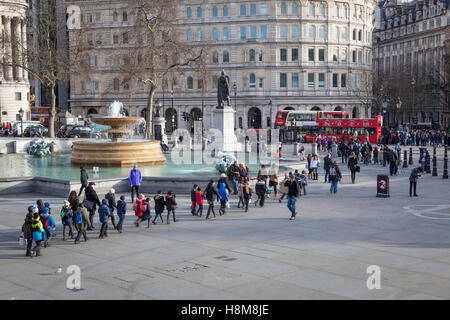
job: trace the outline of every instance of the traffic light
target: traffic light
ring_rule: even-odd
[[[184,121],[190,121],[191,119],[191,114],[190,114],[187,112],[183,112],[182,117]]]

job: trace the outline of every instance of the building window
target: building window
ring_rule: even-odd
[[[250,14],[251,16],[255,16],[257,13],[257,9],[256,4],[250,4]]]
[[[287,74],[285,73],[280,73],[280,88],[287,88]]]
[[[85,87],[87,92],[92,92],[92,85],[90,80],[86,80],[85,83]]]
[[[88,22],[89,23],[93,23],[93,20],[92,13],[88,13],[86,14],[86,18]]]
[[[223,53],[223,62],[229,62],[229,51],[225,50]]]
[[[212,40],[219,40],[219,32],[217,28],[213,28],[212,33]]]
[[[352,35],[352,39],[356,41],[356,29],[353,29]]]
[[[319,26],[319,39],[325,39],[325,26]]]
[[[337,88],[338,86],[338,74],[334,73],[332,76],[333,88]]]
[[[186,17],[189,19],[193,18],[192,17],[192,8],[190,7],[188,7],[186,11]]]
[[[352,52],[352,62],[355,63],[356,63],[356,52],[354,49]]]
[[[259,50],[258,55],[258,61],[261,62],[263,61],[263,51],[261,50]]]
[[[362,30],[359,30],[358,33],[358,40],[361,41],[362,41]]]
[[[315,34],[316,30],[315,26],[309,26],[308,30],[308,34],[309,38],[314,39],[315,39]]]
[[[202,18],[202,8],[201,7],[197,7],[196,12],[197,10],[197,18]]]
[[[256,51],[254,49],[250,49],[249,52],[249,61],[251,62],[255,62],[256,58]]]
[[[202,41],[203,39],[203,33],[202,29],[198,29],[197,32],[197,41]]]
[[[212,61],[214,63],[218,63],[219,61],[219,56],[217,51],[215,51],[213,52]]]
[[[346,87],[346,74],[341,74],[341,87],[344,88]]]
[[[128,16],[126,11],[123,11],[122,16],[122,18],[123,22],[127,22],[128,20]]]
[[[99,12],[97,12],[95,13],[96,17],[96,22],[99,23],[101,22],[101,13]]]
[[[339,40],[339,27],[335,26],[334,29],[334,38],[335,40]]]
[[[228,15],[228,7],[229,6],[225,5],[222,10],[222,15],[225,17],[229,16]]]
[[[291,61],[298,61],[298,48],[292,48],[291,53]]]
[[[21,101],[22,99],[22,93],[20,92],[15,92],[15,100],[17,101]]]
[[[308,51],[308,61],[313,61],[315,60],[314,57],[315,59],[314,54],[314,50],[313,48],[309,48]]]
[[[128,33],[126,32],[122,34],[123,41],[121,42],[124,44],[128,44]]]
[[[347,17],[347,6],[345,5],[343,5],[343,9],[341,13],[342,13],[342,17],[345,17],[343,18]]]
[[[257,26],[250,26],[250,38],[252,39],[256,39],[257,37]]]
[[[249,88],[256,88],[256,78],[255,74],[251,73],[249,79]]]
[[[187,41],[192,41],[193,38],[193,34],[191,29],[188,29],[187,31],[187,35],[186,37]]]
[[[298,4],[297,2],[293,2],[292,5],[292,15],[297,15],[298,13]]]
[[[264,25],[260,26],[260,38],[263,39],[267,39],[267,25]]]
[[[217,17],[218,15],[218,10],[217,6],[214,6],[212,10],[212,15],[213,17]]]
[[[358,51],[358,63],[361,64],[362,64],[362,51]]]
[[[118,20],[118,14],[115,10],[113,13],[113,22],[117,22]]]
[[[335,4],[335,8],[334,9],[336,18],[337,17],[339,17],[339,8],[338,4]]]
[[[291,37],[294,39],[299,38],[299,26],[297,25],[292,25],[291,30]]]
[[[314,73],[308,73],[308,87],[310,88],[314,88],[315,86]]]
[[[283,62],[287,61],[287,49],[283,48],[281,48],[280,51],[280,61],[284,61]]]
[[[324,55],[325,49],[318,49],[318,60],[323,62],[324,61],[325,61]]]
[[[299,87],[298,80],[298,73],[292,73],[292,88],[297,88]]]
[[[241,4],[240,7],[240,16],[245,16],[247,15],[246,6],[245,4]]]
[[[260,6],[260,15],[267,15],[268,13],[268,7],[267,3],[261,3]]]
[[[319,6],[319,15],[323,15],[321,16],[325,15],[325,7],[323,3],[320,3]]]
[[[341,52],[341,61],[343,62],[347,62],[347,51],[346,49],[342,49]]]
[[[202,89],[203,87],[203,80],[204,79],[200,78],[198,79],[197,80],[197,89]]]
[[[222,40],[229,40],[229,31],[228,27],[224,27],[222,31]]]
[[[94,92],[97,93],[99,92],[99,82],[98,81],[94,81]]]
[[[288,36],[288,26],[286,25],[281,25],[280,28],[280,38],[287,38]]]
[[[318,87],[320,88],[324,88],[325,86],[325,74],[323,73],[319,73],[318,76]]]
[[[137,83],[138,85],[138,89],[140,90],[144,90],[145,83],[140,79],[139,79]]]
[[[241,26],[240,29],[240,39],[246,39],[246,28],[245,26]]]
[[[341,34],[342,40],[347,40],[347,28],[345,27],[344,26],[341,30]]]
[[[314,16],[315,14],[315,7],[314,3],[310,2],[309,7],[309,15]]]
[[[281,9],[280,7],[281,11],[281,15],[287,15],[287,6],[285,2],[282,2],[281,5]]]
[[[259,80],[258,88],[259,87],[261,90],[263,87],[263,80],[265,79],[262,78],[257,79]]]
[[[193,79],[190,75],[187,79],[187,89],[193,89]]]
[[[338,61],[338,51],[339,50],[335,49],[333,51],[333,61],[336,62]]]

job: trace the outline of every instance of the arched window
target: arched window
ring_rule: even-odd
[[[281,5],[281,15],[286,15],[287,13],[287,6],[285,2],[282,2]]]
[[[96,109],[92,108],[90,108],[87,112],[87,116],[91,115],[92,114],[98,114],[98,111]]]
[[[228,27],[224,27],[222,30],[222,40],[229,40],[229,31]]]
[[[256,88],[256,78],[255,74],[251,73],[249,79],[249,87],[252,88]]]
[[[213,17],[217,17],[218,15],[218,10],[217,6],[214,6],[212,10],[212,15]]]
[[[193,89],[193,79],[190,75],[187,79],[187,89]]]
[[[188,7],[186,11],[186,17],[189,19],[193,18],[192,17],[192,8],[190,7]]]
[[[319,6],[319,15],[323,15],[321,16],[325,15],[325,7],[323,3],[320,3]]]
[[[228,6],[226,5],[225,4],[222,11],[222,15],[225,17],[229,16],[228,15]]]
[[[212,40],[219,40],[219,32],[217,28],[213,28],[212,33]]]
[[[311,16],[315,15],[315,6],[313,2],[310,2],[309,7],[309,15],[313,15]]]
[[[311,111],[319,111],[322,109],[320,107],[316,106],[315,106],[311,108]]]
[[[297,15],[298,13],[298,3],[294,1],[292,4],[292,15]]]
[[[85,60],[85,62],[87,66],[91,66],[91,62],[90,55],[86,54],[84,58]]]
[[[119,91],[120,87],[119,89],[120,85],[120,82],[118,78],[114,78],[113,81],[113,87],[114,91]]]
[[[128,16],[126,11],[123,11],[122,16],[123,21],[128,21]]]
[[[225,50],[223,53],[223,62],[229,62],[229,51]]]
[[[113,22],[117,22],[118,20],[118,14],[115,10],[113,13]]]
[[[315,36],[316,30],[315,26],[311,25],[310,25],[308,29],[308,34],[309,38],[315,39]]]
[[[343,9],[341,13],[342,13],[342,17],[347,17],[347,5],[343,5]]]
[[[193,34],[191,29],[188,29],[187,31],[187,35],[186,37],[187,41],[192,41],[193,38]]]
[[[334,108],[334,111],[343,111],[342,107],[338,106]]]
[[[202,29],[198,29],[197,32],[197,41],[202,41],[203,39],[203,33]]]
[[[212,61],[214,63],[218,63],[219,61],[219,56],[217,51],[215,51],[213,52]]]
[[[197,7],[197,18],[201,18],[202,16],[202,8],[201,7]]]
[[[325,26],[319,26],[319,39],[325,39]]]
[[[256,59],[256,51],[254,49],[250,49],[249,52],[249,61],[250,61],[254,62]]]

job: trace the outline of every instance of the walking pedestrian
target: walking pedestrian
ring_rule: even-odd
[[[50,246],[49,242],[51,239],[54,231],[56,227],[56,224],[52,216],[50,215],[48,207],[44,207],[43,212],[41,216],[42,223],[46,234],[44,238],[44,248],[48,247]]]
[[[109,216],[114,229],[118,229],[117,228],[115,221],[114,212],[115,207],[117,210],[117,205],[115,195],[115,189],[112,188],[108,191],[110,192],[106,194],[105,197],[108,201],[108,206],[110,210],[110,216]]]
[[[224,182],[221,182],[218,191],[220,199],[220,204],[219,215],[221,216],[225,214],[226,212],[226,208],[228,200],[228,192],[227,190]]]
[[[313,180],[318,180],[318,169],[320,166],[320,162],[319,158],[317,154],[314,154],[311,161],[310,166],[312,170],[312,174]]]
[[[353,185],[355,182],[358,161],[355,153],[353,152],[352,152],[348,160],[348,164],[347,165],[351,172],[351,179]]]
[[[417,192],[417,185],[418,177],[420,177],[423,171],[421,167],[417,167],[412,170],[409,179],[410,183],[409,192],[409,196],[412,197],[412,196],[416,197],[418,196],[416,190]],[[412,194],[412,191],[414,191],[414,194]]]
[[[120,195],[120,200],[117,201],[117,213],[119,220],[117,226],[117,231],[120,233],[122,233],[123,227],[123,222],[125,218],[127,208],[127,204],[125,200],[125,196],[123,194],[121,197]]]
[[[151,215],[151,200],[148,196],[143,202],[144,206],[145,204],[145,209],[142,213],[141,222],[146,221],[148,221],[148,226],[147,224],[148,229],[150,227]]]
[[[87,228],[91,227],[91,224],[89,214],[85,207],[81,204],[77,204],[77,208],[75,212],[77,229],[78,231],[74,244],[78,244],[82,234],[85,241],[86,243],[88,239],[86,231],[86,226]]]
[[[31,226],[33,239],[35,241],[35,245],[32,250],[31,252],[31,256],[41,256],[41,243],[45,238],[45,231],[38,212],[34,212]]]
[[[239,197],[237,208],[240,208],[241,203],[244,208],[243,188],[246,182],[241,181],[239,181],[238,188],[238,199]]]
[[[278,197],[277,187],[278,183],[278,174],[277,169],[275,163],[273,163],[271,168],[269,170],[269,187],[273,187],[273,191],[274,197]]]
[[[133,206],[133,210],[135,211],[135,215],[137,218],[137,219],[134,224],[135,224],[136,227],[139,227],[139,223],[141,222],[142,218],[142,214],[146,209],[144,202],[145,196],[142,194],[141,193],[138,197],[138,198]]]
[[[22,226],[22,230],[24,239],[27,242],[26,247],[26,255],[24,256],[31,257],[31,250],[33,242],[33,233],[32,229],[33,219],[33,206],[28,207],[28,212],[25,218],[25,220]]]
[[[207,186],[205,190],[205,196],[209,205],[208,210],[206,217],[208,220],[211,213],[212,212],[214,216],[215,217],[216,217],[214,207],[215,198],[219,196],[217,189],[214,185],[214,181],[215,180],[211,179]]]
[[[104,239],[104,237],[107,237],[108,222],[110,213],[110,209],[108,205],[108,199],[104,198],[99,208],[98,209],[99,216],[99,220],[101,224],[101,228],[100,232],[99,239]]]
[[[295,220],[297,212],[296,211],[296,204],[297,198],[300,192],[300,188],[298,183],[293,174],[290,174],[288,179],[285,183],[285,186],[288,187],[288,197],[287,206],[291,213],[290,221],[291,220]]]
[[[63,241],[65,241],[66,237],[66,231],[65,233],[66,228],[70,229],[68,234],[71,239],[74,239],[74,236],[72,228],[74,214],[71,208],[69,201],[65,200],[63,204],[62,208],[60,212],[60,216],[63,226]]]
[[[83,189],[87,188],[88,184],[88,181],[89,177],[86,171],[82,165],[80,168],[80,179],[81,185],[80,190],[78,194],[78,198],[82,193]]]
[[[231,182],[233,187],[234,194],[236,195],[238,192],[238,182],[240,175],[240,170],[237,161],[234,161],[232,165],[229,167],[228,172],[228,178]]]
[[[265,197],[267,190],[267,188],[266,183],[264,179],[260,177],[255,186],[255,192],[258,197],[259,198],[255,201],[255,205],[256,207],[259,203],[260,208],[264,206]]]
[[[306,171],[304,170],[301,171],[303,172],[299,175],[299,179],[300,185],[303,190],[303,194],[306,195],[307,195],[306,187],[308,184],[307,180]]]
[[[330,182],[331,182],[329,174],[330,167],[332,164],[331,155],[329,152],[326,157],[324,159],[324,166],[325,174],[324,181],[325,183]]]
[[[197,198],[196,196],[198,185],[196,184],[194,184],[192,189],[191,190],[191,205],[190,210],[191,208],[191,213],[193,216],[196,215]]]
[[[165,199],[166,206],[168,214],[167,215],[167,224],[170,224],[170,215],[172,212],[173,222],[178,222],[175,215],[175,210],[177,206],[177,203],[175,197],[176,197],[173,191],[168,191],[168,192]]]
[[[154,197],[155,205],[155,217],[152,222],[154,224],[156,224],[156,222],[155,222],[158,216],[160,217],[161,221],[162,224],[163,222],[162,213],[164,212],[165,206],[165,200],[163,194],[161,190],[160,189]]]
[[[249,181],[246,181],[243,187],[243,192],[244,204],[245,212],[248,212],[248,208],[250,200],[251,200],[252,192],[252,191],[249,185]]]
[[[202,189],[199,187],[198,186],[196,193],[196,202],[198,206],[198,211],[197,209],[196,215],[200,217],[202,216],[204,200],[203,201],[203,196]]]
[[[100,206],[101,204],[95,189],[96,182],[89,182],[88,186],[85,190],[85,200],[89,201],[87,202],[83,202],[84,206],[85,206],[89,213],[90,221],[90,228],[89,226],[87,230],[91,230],[95,229],[94,224],[94,217],[97,209],[97,205]]]
[[[330,193],[337,193],[338,182],[341,180],[342,176],[339,166],[337,161],[334,161],[334,163],[332,167],[330,169],[331,181]]]
[[[136,192],[136,197],[138,197],[139,193],[139,188],[141,184],[142,180],[142,176],[137,164],[136,162],[133,166],[133,168],[130,172],[129,177],[129,182],[131,189],[131,203],[134,203],[134,192]]]

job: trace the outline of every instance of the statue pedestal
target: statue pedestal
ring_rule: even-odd
[[[165,118],[161,117],[154,117],[153,120],[153,133],[156,141],[157,140],[162,141],[163,143],[167,145],[168,143],[167,135],[165,133]]]
[[[225,107],[222,109],[213,109],[213,128],[221,131],[222,135],[222,152],[230,152],[241,151],[242,147],[240,143],[238,143],[234,133],[234,117],[235,111],[230,107]]]

